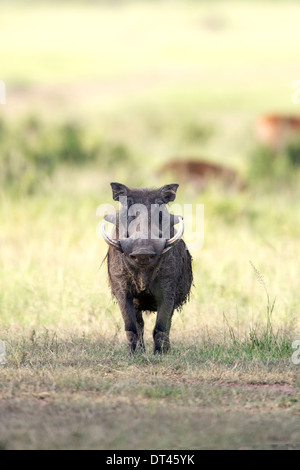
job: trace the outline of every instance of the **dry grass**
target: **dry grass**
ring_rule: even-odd
[[[73,334],[62,338],[56,333],[47,332],[39,335],[32,333],[28,336],[23,333],[18,340],[8,341],[8,365],[1,368],[0,391],[0,447],[8,449],[26,448],[43,449],[47,448],[66,449],[169,449],[242,448],[299,448],[300,437],[298,424],[300,396],[295,367],[287,359],[267,362],[257,360],[247,361],[238,359],[231,361],[199,360],[197,345],[184,347],[175,342],[172,352],[162,358],[146,354],[138,354],[134,357],[128,356],[125,345],[108,341],[102,337],[86,337]]]

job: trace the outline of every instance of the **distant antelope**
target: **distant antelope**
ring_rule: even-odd
[[[190,160],[174,160],[167,163],[161,168],[161,172],[170,172],[180,180],[186,182],[199,183],[203,186],[209,180],[215,180],[220,181],[227,186],[235,186],[241,190],[244,186],[244,185],[238,176],[235,170],[219,164],[201,160]]]
[[[290,140],[298,136],[300,137],[300,117],[276,114],[270,115],[264,115],[258,118],[255,124],[256,132],[258,138],[261,142],[269,147],[275,151],[282,149]]]

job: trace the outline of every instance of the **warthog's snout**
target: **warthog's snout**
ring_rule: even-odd
[[[140,266],[147,266],[152,263],[153,263],[156,258],[157,255],[153,252],[147,252],[143,251],[141,252],[134,252],[130,254],[130,259],[136,264]]]

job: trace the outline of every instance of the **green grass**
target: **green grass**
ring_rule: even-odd
[[[96,174],[93,167],[61,167],[40,191],[30,196],[16,197],[2,192],[1,207],[0,283],[1,337],[7,344],[7,366],[1,366],[0,375],[1,416],[0,439],[2,448],[138,448],[271,448],[275,446],[298,447],[297,426],[299,415],[299,367],[291,363],[293,340],[298,338],[299,326],[298,278],[299,224],[295,188],[267,194],[253,188],[242,194],[225,194],[212,187],[194,199],[205,204],[205,241],[201,252],[193,251],[195,284],[190,301],[181,312],[175,312],[171,333],[172,352],[160,358],[152,356],[152,334],[154,315],[146,316],[145,332],[147,352],[129,358],[121,315],[109,292],[105,264],[99,269],[107,247],[96,235],[96,208],[100,202],[110,201],[107,177]],[[191,200],[188,191],[182,187],[181,201]],[[163,419],[159,433],[153,431]]]
[[[299,367],[292,363],[292,342],[299,337],[299,240],[300,232],[298,146],[289,149],[290,161],[281,155],[274,165],[273,155],[260,148],[252,135],[255,115],[266,111],[298,112],[291,102],[292,83],[298,76],[299,6],[296,2],[177,2],[164,2],[125,2],[112,7],[105,4],[26,2],[2,3],[0,7],[1,77],[7,83],[7,105],[0,108],[0,339],[7,344],[7,364],[0,367],[0,449],[86,448],[95,449],[299,448]],[[105,263],[100,267],[107,250],[104,241],[97,238],[97,206],[111,202],[110,181],[119,181],[131,186],[159,186],[169,181],[160,171],[161,165],[172,158],[206,158],[235,168],[247,184],[243,191],[214,184],[202,188],[180,181],[176,203],[205,204],[204,248],[192,250],[195,283],[189,303],[173,316],[170,353],[161,357],[152,356],[154,315],[145,316],[146,353],[128,356],[122,317],[108,287]]]

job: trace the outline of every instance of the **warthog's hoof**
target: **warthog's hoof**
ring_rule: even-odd
[[[130,353],[134,353],[136,350],[138,338],[137,334],[136,334],[131,331],[126,331],[127,339]]]
[[[168,352],[170,349],[170,345],[169,336],[167,333],[163,332],[156,332],[154,336],[154,354],[159,354]]]

